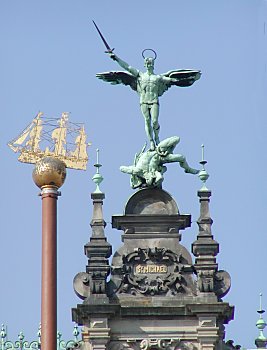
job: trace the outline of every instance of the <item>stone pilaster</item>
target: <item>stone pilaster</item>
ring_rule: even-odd
[[[219,327],[217,327],[216,320],[216,316],[214,315],[207,315],[203,316],[199,316],[199,327],[196,328],[197,334],[197,338],[200,345],[200,349],[198,350],[213,350],[218,347],[216,346],[219,340]]]
[[[96,317],[92,317],[87,325],[84,326],[82,334],[82,338],[85,345],[85,349],[92,350],[106,350],[107,348],[107,343],[109,342],[110,336],[110,330],[107,323],[107,318]]]

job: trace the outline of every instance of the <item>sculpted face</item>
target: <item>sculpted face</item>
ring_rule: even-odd
[[[149,72],[153,72],[154,70],[154,59],[150,57],[146,57],[148,58],[145,58],[144,66],[146,67]]]

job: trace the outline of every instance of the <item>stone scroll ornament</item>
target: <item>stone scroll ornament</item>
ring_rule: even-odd
[[[123,293],[142,296],[152,295],[164,295],[191,294],[191,295],[196,293],[196,287],[190,275],[191,266],[187,264],[186,260],[181,254],[177,254],[168,249],[154,247],[156,248],[139,248],[128,254],[122,257],[122,267],[117,269],[113,269],[112,275],[121,281],[115,293]]]
[[[193,343],[181,341],[181,339],[173,337],[171,338],[147,338],[139,340],[133,338],[129,338],[125,341],[113,341],[109,342],[109,350],[179,350],[177,349],[184,350],[196,350],[197,348]]]

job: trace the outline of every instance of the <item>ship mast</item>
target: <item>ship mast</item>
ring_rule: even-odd
[[[76,157],[79,159],[86,159],[87,157],[87,149],[86,138],[87,136],[85,132],[84,126],[82,126],[81,130],[80,128],[79,134],[76,139],[75,142],[75,143],[77,146],[73,153],[72,151],[72,156]]]
[[[38,113],[37,117],[33,120],[34,126],[30,132],[30,139],[26,142],[26,146],[28,146],[30,151],[35,152],[36,152],[40,151],[39,144],[41,140],[42,126],[42,121],[39,117],[43,114],[42,113]]]
[[[62,160],[65,164],[66,167],[76,169],[85,170],[88,159],[87,152],[86,134],[84,127],[80,123],[75,125],[69,121],[69,115],[65,112],[62,113],[60,119],[48,118],[42,117],[43,113],[40,111],[30,124],[21,132],[19,136],[8,143],[8,145],[15,153],[20,153],[18,160],[24,163],[32,163],[34,164],[44,157],[53,157]]]
[[[66,146],[66,139],[67,129],[66,124],[68,120],[68,114],[69,113],[63,112],[60,120],[59,121],[59,128],[57,128],[53,131],[51,136],[55,143],[54,154],[54,155],[58,155],[65,156],[66,154],[66,150],[64,147],[65,144]]]

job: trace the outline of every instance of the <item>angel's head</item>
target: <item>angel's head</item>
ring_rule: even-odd
[[[146,67],[147,71],[153,73],[154,69],[154,63],[155,59],[151,57],[146,57],[144,61],[144,66]]]

